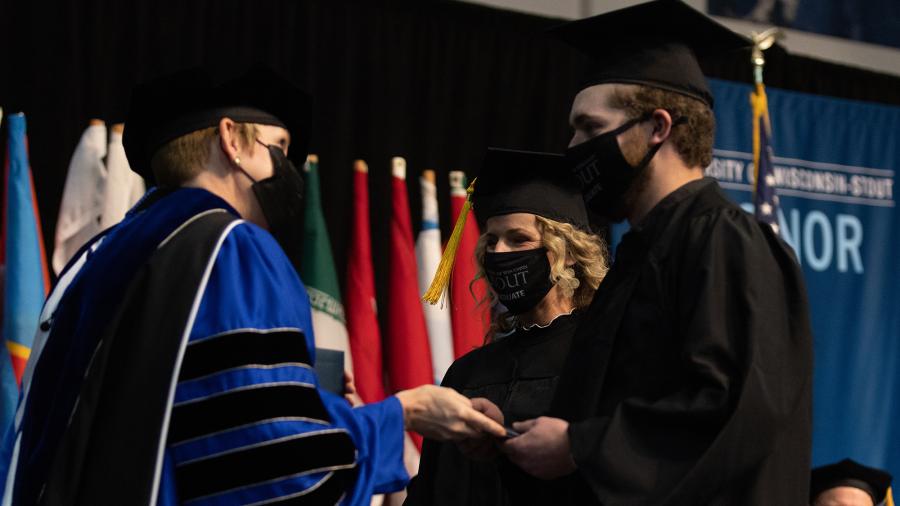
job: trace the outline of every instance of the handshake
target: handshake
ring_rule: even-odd
[[[543,479],[552,479],[574,472],[577,466],[572,456],[568,434],[568,422],[558,418],[542,417],[513,424],[514,432],[503,427],[504,416],[498,407],[488,399],[480,398],[469,399],[451,389],[430,385],[426,385],[398,393],[397,397],[403,406],[406,428],[416,431],[428,438],[445,441],[454,441],[462,453],[473,460],[485,460],[494,458],[500,453],[528,474]]]
[[[415,431],[427,438],[439,441],[459,441],[472,438],[480,439],[489,436],[502,438],[507,436],[507,431],[503,426],[503,415],[495,404],[484,398],[470,399],[449,388],[432,385],[424,385],[399,392],[395,396],[402,406],[405,429]],[[357,394],[353,374],[343,370],[344,380],[344,397],[353,406],[359,406],[364,403]]]
[[[417,432],[428,438],[440,441],[460,441],[474,439],[481,439],[487,436],[503,438],[507,436],[507,431],[503,426],[503,417],[496,405],[485,399],[470,399],[449,388],[430,385],[424,385],[416,388],[399,392],[396,396],[403,408],[404,422],[407,429]]]
[[[424,385],[419,387],[399,392],[396,396],[402,406],[405,428],[437,441],[453,441],[464,455],[475,460],[488,460],[494,458],[501,452],[513,463],[532,476],[544,479],[552,479],[572,472],[577,468],[572,456],[567,432],[568,422],[557,418],[544,417],[513,423],[513,431],[504,427],[504,417],[500,409],[490,400],[483,398],[470,399],[449,388],[432,385]],[[355,405],[362,404],[355,392],[352,375],[345,374],[345,384],[348,400]]]

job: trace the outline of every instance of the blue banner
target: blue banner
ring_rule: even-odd
[[[900,108],[769,89],[768,96],[776,192],[779,197],[778,225],[783,238],[793,247],[804,269],[809,294],[815,341],[814,439],[813,464],[820,465],[849,457],[900,476],[900,257],[900,214],[893,195],[895,172],[900,166]],[[752,213],[753,190],[751,86],[712,80],[717,126],[713,163],[707,169],[707,175],[717,178],[733,199]]]

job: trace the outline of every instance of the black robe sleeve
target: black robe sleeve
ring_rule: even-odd
[[[440,442],[426,438],[423,442],[418,474],[410,481],[404,506],[481,505],[491,505],[498,504],[498,497],[501,492],[496,462],[474,462],[465,457],[452,442]],[[464,358],[453,363],[446,373],[441,385],[461,392],[467,378],[477,377],[478,368],[473,366],[472,362]]]
[[[780,473],[780,481],[803,481],[808,474],[809,424],[811,413],[811,341],[805,291],[800,271],[789,250],[771,232],[735,208],[694,217],[677,246],[668,249],[672,255],[659,259],[656,268],[642,271],[641,276],[653,271],[664,319],[674,327],[670,333],[680,339],[680,352],[670,358],[678,379],[667,390],[639,391],[619,403],[608,416],[596,416],[571,423],[569,433],[574,459],[597,500],[603,504],[762,504],[765,497],[778,496],[783,491],[761,490],[759,484]],[[805,498],[796,497],[804,487],[788,483],[780,500],[765,504],[805,504]],[[722,497],[733,497],[740,502],[728,502]]]

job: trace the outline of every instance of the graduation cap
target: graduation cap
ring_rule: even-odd
[[[873,503],[877,505],[890,498],[890,488],[892,476],[884,471],[862,465],[850,459],[845,459],[840,462],[815,468],[811,471],[810,504],[823,492],[832,488],[844,486],[858,488],[868,493],[873,498]]]
[[[702,101],[713,107],[713,98],[696,57],[734,51],[751,46],[752,42],[679,0],[657,0],[559,25],[549,30],[551,34],[588,55],[591,60],[590,70],[580,89],[606,83],[640,84],[684,94]]]
[[[563,165],[564,157],[558,154],[489,148],[472,197],[472,207],[482,229],[488,218],[500,215],[516,213],[530,213],[561,222],[569,223],[584,230],[590,230],[583,198],[577,183]]]
[[[580,188],[570,172],[564,166],[565,157],[557,154],[492,148],[488,148],[481,172],[468,188],[468,196],[446,247],[430,287],[422,298],[434,305],[444,292],[449,279],[461,235],[470,209],[474,210],[482,228],[489,217],[515,213],[530,213],[560,222],[569,223],[585,231],[589,230],[589,223]]]
[[[304,164],[307,155],[311,120],[311,101],[309,95],[270,69],[258,66],[251,69],[244,75],[216,83],[205,70],[198,68],[184,70],[148,81],[137,86],[134,90],[123,136],[123,143],[130,165],[134,171],[152,183],[153,177],[150,162],[156,151],[170,141],[192,132],[217,125],[222,118],[228,117],[237,122],[279,126],[289,131],[291,138],[289,156],[295,163]]]

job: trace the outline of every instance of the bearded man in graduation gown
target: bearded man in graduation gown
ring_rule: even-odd
[[[703,169],[710,163],[714,129],[713,100],[697,62],[697,53],[743,47],[747,41],[682,3],[665,0],[643,4],[564,25],[555,34],[591,55],[594,66],[572,105],[570,120],[574,133],[567,155],[590,212],[613,221],[627,219],[632,226],[616,249],[613,266],[578,326],[549,416],[513,425],[524,434],[503,444],[508,457],[534,476],[549,478],[576,473],[581,489],[575,504],[634,505],[795,505],[807,502],[811,440],[812,341],[804,282],[794,254],[769,226],[760,223],[728,199],[714,180],[703,178]]]
[[[311,111],[308,97],[286,80],[263,68],[217,85],[202,71],[187,71],[152,81],[136,89],[123,140],[131,167],[156,185],[120,223],[91,240],[64,270],[43,311],[39,335],[24,380],[4,504],[89,505],[368,504],[372,494],[400,490],[408,479],[402,460],[404,427],[441,439],[456,439],[485,431],[503,435],[503,428],[472,408],[469,400],[451,390],[430,386],[403,392],[377,403],[353,409],[342,397],[320,390],[314,370],[314,338],[307,294],[295,270],[303,180],[296,164],[305,161]]]

